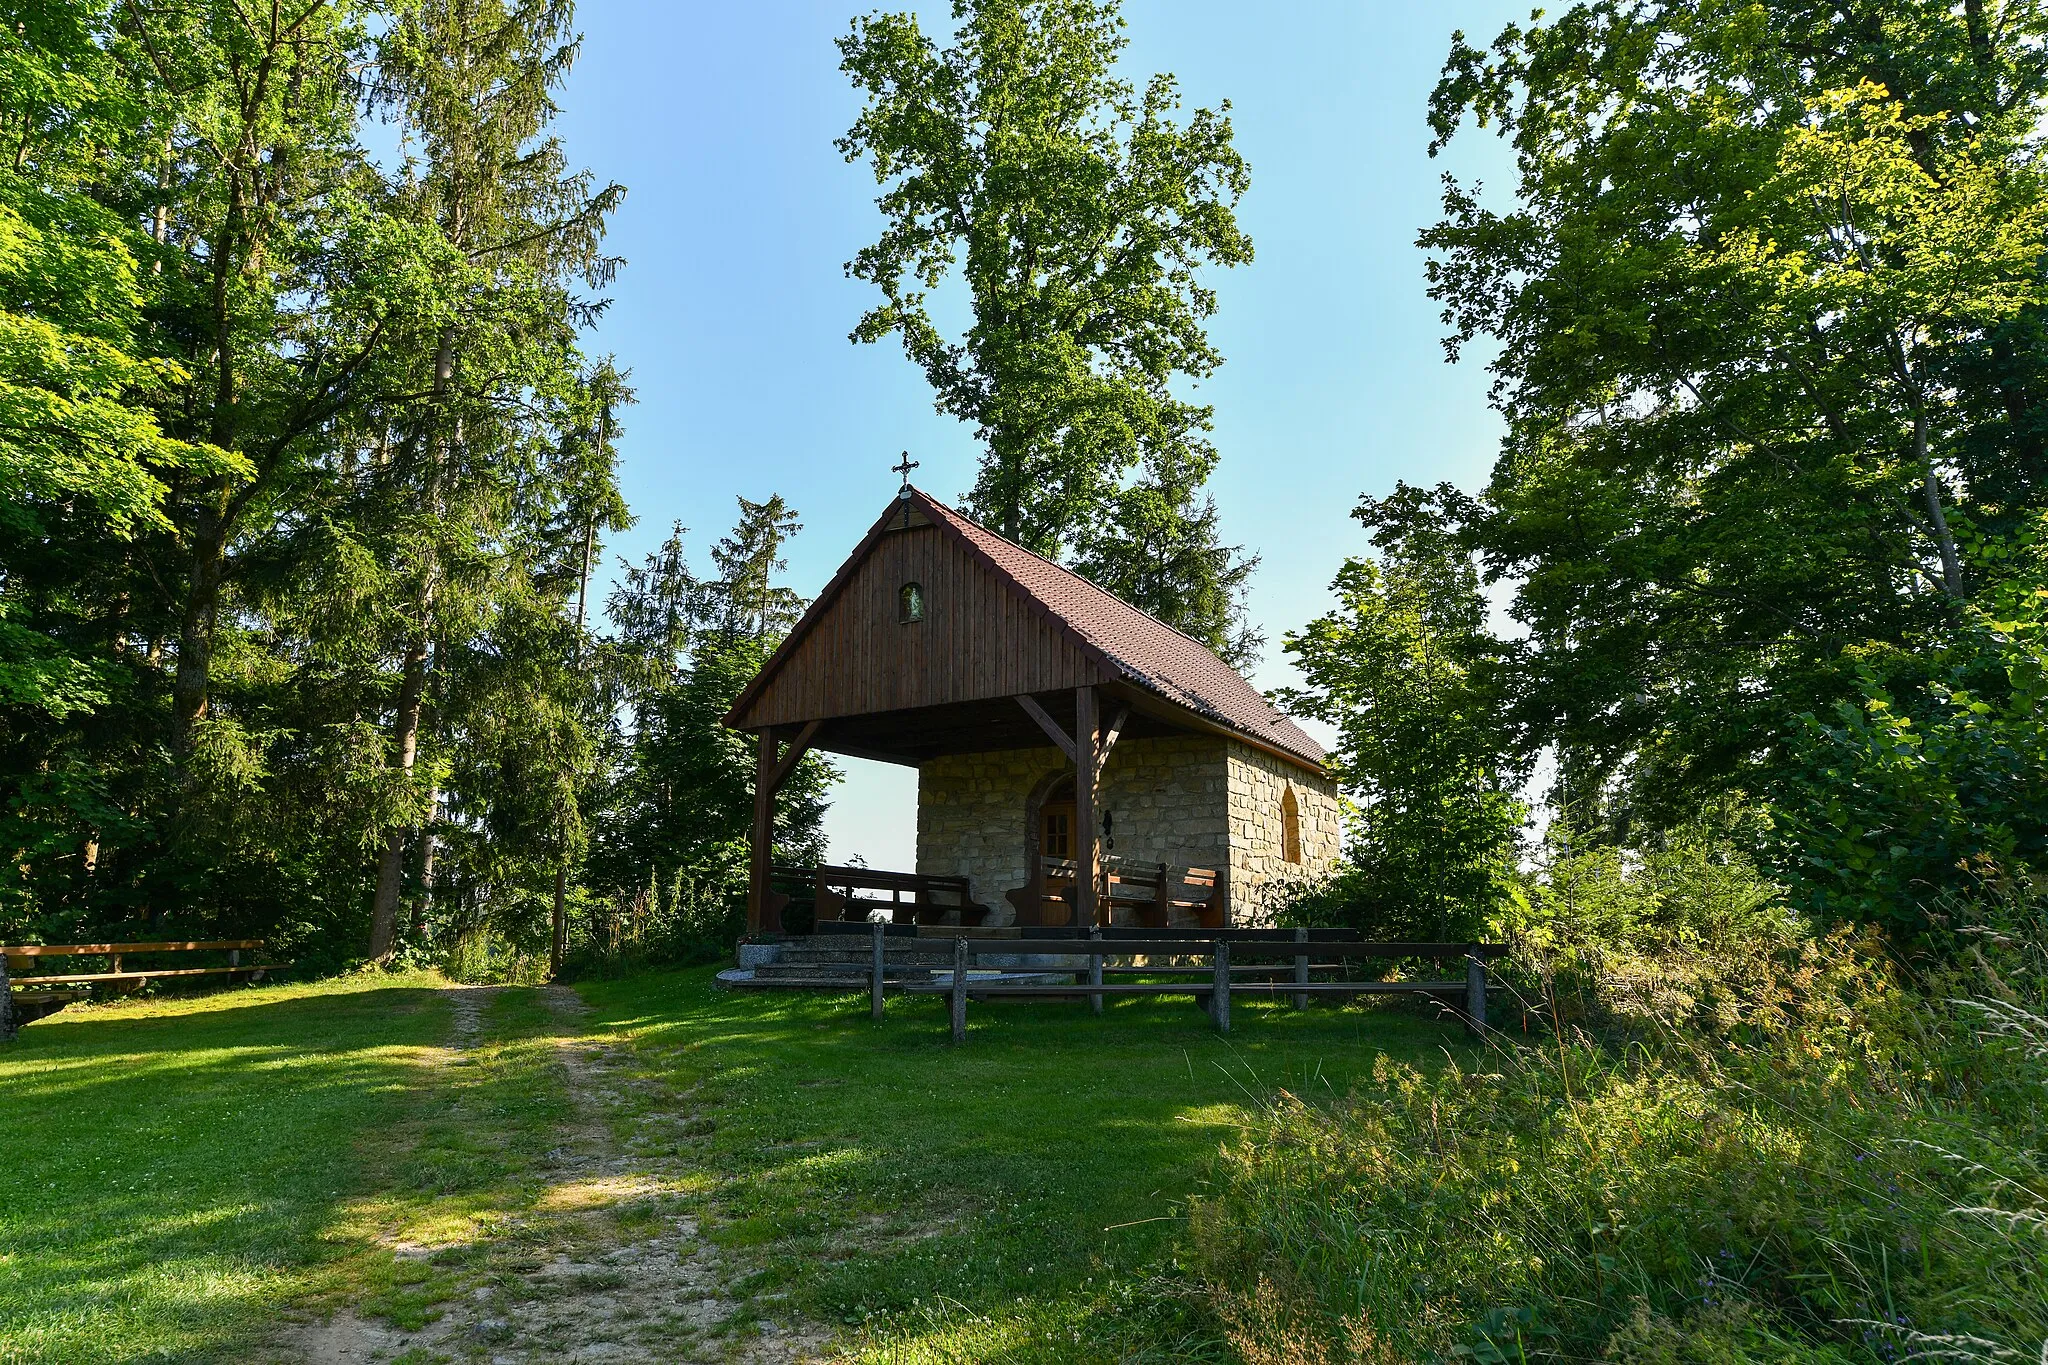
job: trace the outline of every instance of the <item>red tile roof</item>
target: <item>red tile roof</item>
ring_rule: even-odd
[[[1205,644],[1176,630],[1067,569],[1008,540],[915,489],[913,496],[931,520],[960,536],[1018,588],[1118,670],[1128,682],[1320,770],[1326,752]]]

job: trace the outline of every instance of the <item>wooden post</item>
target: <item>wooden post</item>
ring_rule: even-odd
[[[966,938],[964,934],[954,939],[954,960],[950,1000],[951,1036],[954,1044],[964,1043],[967,995],[966,994],[968,971],[968,947]]]
[[[1294,958],[1293,981],[1298,985],[1306,985],[1309,981],[1310,959],[1305,951]],[[1298,992],[1293,995],[1293,1007],[1299,1011],[1308,1008],[1309,998],[1307,992]],[[1297,927],[1294,932],[1295,942],[1306,944],[1309,932],[1303,927]]]
[[[1220,939],[1215,942],[1214,959],[1214,969],[1210,1004],[1212,1019],[1218,1031],[1227,1035],[1230,1030],[1230,947],[1228,939]]]
[[[750,837],[750,867],[748,913],[748,933],[780,932],[780,922],[771,926],[766,923],[766,907],[768,903],[773,826],[774,796],[773,776],[777,754],[773,727],[761,730],[757,760],[754,809]]]
[[[782,932],[781,914],[772,897],[770,884],[775,795],[807,752],[823,722],[816,720],[808,721],[781,753],[773,726],[761,731],[756,776],[754,814],[750,838],[749,932]]]
[[[1097,822],[1096,804],[1100,748],[1097,695],[1092,687],[1076,688],[1076,780],[1075,785],[1077,834],[1077,862],[1074,897],[1077,929],[1097,924],[1097,890],[1100,871],[1100,832]]]
[[[1484,960],[1478,953],[1479,944],[1469,945],[1467,960],[1467,991],[1466,1012],[1468,1024],[1476,1035],[1483,1036],[1486,1025],[1486,1015],[1487,971]]]
[[[7,960],[4,952],[0,952],[0,1042],[11,1041],[15,1036],[15,1027],[11,1004],[11,989],[7,968]]]
[[[1088,979],[1091,987],[1100,988],[1103,983],[1103,956],[1099,951],[1090,954]],[[1089,998],[1091,1013],[1096,1016],[1103,1014],[1103,997],[1099,990],[1090,994]],[[1101,938],[1101,929],[1097,927],[1090,930],[1090,940],[1099,942]]]
[[[886,926],[878,920],[872,926],[871,1017],[877,1024],[883,1020],[884,1013],[885,940]]]

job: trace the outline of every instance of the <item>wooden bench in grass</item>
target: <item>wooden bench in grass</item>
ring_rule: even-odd
[[[0,946],[0,1037],[10,1036],[19,1025],[86,998],[98,987],[135,988],[152,980],[220,976],[258,981],[269,971],[286,969],[287,963],[242,963],[243,953],[261,956],[264,939],[233,940]],[[189,952],[226,953],[228,964],[191,967],[126,966],[125,958]],[[23,969],[45,960],[65,957],[94,957],[108,959],[107,971],[23,974]]]
[[[1202,1003],[1219,1031],[1229,1033],[1232,996],[1290,996],[1299,1008],[1318,995],[1347,999],[1369,994],[1419,994],[1447,1001],[1476,1033],[1486,1028],[1487,961],[1506,955],[1506,946],[1480,943],[1393,942],[1368,940],[1344,930],[1099,929],[1085,937],[1025,928],[1006,930],[919,930],[920,938],[952,938],[955,966],[945,981],[905,984],[904,993],[949,995],[954,1042],[964,1041],[967,999],[1087,997],[1098,1014],[1105,997],[1192,996]],[[1088,958],[1087,982],[1070,985],[975,980],[971,975],[973,958],[1020,952]],[[1349,963],[1362,959],[1464,961],[1464,980],[1396,981],[1351,978]],[[1105,960],[1138,958],[1207,959],[1206,980],[1113,982],[1105,980]],[[1233,958],[1291,962],[1288,979],[1254,980]],[[879,1018],[885,982],[879,971],[872,977],[873,1010]],[[1135,967],[1113,971],[1162,975],[1186,970]],[[1336,972],[1339,979],[1313,979],[1316,971]],[[876,926],[878,961],[882,926]]]

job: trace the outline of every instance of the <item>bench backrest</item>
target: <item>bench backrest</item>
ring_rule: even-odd
[[[854,889],[920,892],[930,890],[965,893],[970,882],[965,876],[907,873],[821,864],[816,870],[815,879],[824,885]]]
[[[265,942],[261,939],[246,940],[192,941],[81,944],[75,945],[0,945],[0,954],[12,961],[45,957],[70,956],[105,956],[160,952],[261,950]]]

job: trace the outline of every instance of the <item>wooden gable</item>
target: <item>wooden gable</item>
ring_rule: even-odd
[[[913,507],[903,517],[884,517],[738,704],[727,723],[744,731],[834,718],[930,708],[1109,682],[1113,675],[1011,580],[1001,575]],[[922,589],[923,620],[901,620],[901,590],[913,582]]]

